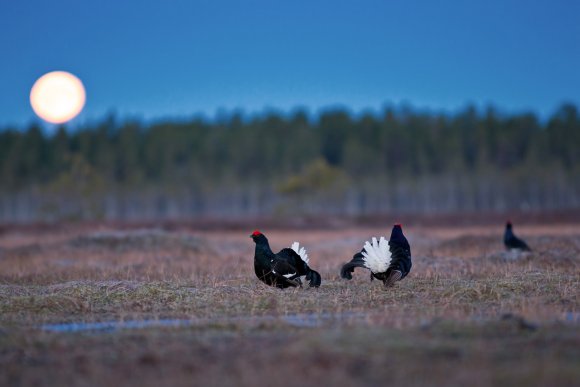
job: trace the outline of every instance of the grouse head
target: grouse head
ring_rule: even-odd
[[[268,241],[264,234],[262,234],[259,230],[255,230],[250,236],[253,240],[255,243],[259,244],[264,243],[268,243]]]

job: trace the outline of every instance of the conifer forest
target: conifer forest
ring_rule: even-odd
[[[423,112],[409,107],[387,108],[377,113],[355,114],[340,108],[324,111],[315,116],[299,110],[286,114],[272,111],[249,116],[239,112],[223,114],[214,119],[169,120],[146,123],[109,117],[97,122],[72,129],[62,126],[49,131],[35,124],[25,128],[4,128],[0,132],[0,222],[23,222],[71,220],[114,220],[129,221],[208,218],[281,217],[288,214],[366,216],[377,214],[408,213],[427,214],[516,210],[521,211],[565,210],[580,207],[580,118],[576,105],[565,104],[544,121],[531,113],[502,114],[492,107],[481,109],[469,106],[456,113]]]

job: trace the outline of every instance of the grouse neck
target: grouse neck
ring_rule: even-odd
[[[267,256],[273,255],[273,253],[269,245],[267,240],[265,241],[258,241],[256,242],[255,251],[255,255],[258,256],[264,255]]]
[[[505,238],[508,239],[513,237],[514,235],[514,234],[511,227],[507,227],[509,228],[506,228],[505,234]]]

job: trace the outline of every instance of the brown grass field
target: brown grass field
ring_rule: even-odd
[[[403,228],[413,248],[413,270],[408,277],[387,290],[377,281],[370,282],[368,271],[356,271],[352,282],[338,278],[339,266],[351,258],[369,236],[390,235],[390,227],[348,227],[336,229],[263,230],[275,252],[297,240],[307,247],[313,268],[322,273],[322,287],[280,290],[259,283],[253,272],[253,243],[248,236],[253,229],[116,228],[111,225],[3,228],[0,234],[0,386],[52,386],[135,385],[140,387],[166,385],[313,386],[399,385],[548,386],[580,385],[580,224],[552,222],[546,225],[516,225],[515,230],[535,251],[528,255],[513,256],[505,253],[502,243],[503,225],[468,227],[411,226]],[[144,321],[149,326],[58,332],[43,329],[44,324],[110,322]],[[163,325],[168,319],[182,321]]]

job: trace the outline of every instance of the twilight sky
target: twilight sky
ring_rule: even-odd
[[[505,112],[532,110],[546,117],[564,100],[580,105],[580,1],[543,0],[511,1],[321,0],[278,1],[274,0],[114,0],[85,1],[73,0],[0,1],[0,128],[12,125],[23,127],[36,119],[28,101],[30,88],[36,79],[48,71],[61,70],[72,72],[84,82],[87,92],[87,104],[84,111],[72,124],[99,119],[112,110],[119,116],[146,119],[169,117],[186,117],[201,113],[211,117],[221,108],[228,110],[240,108],[250,113],[273,107],[287,112],[298,105],[313,110],[338,104],[359,111],[367,108],[378,110],[387,103],[396,105],[406,101],[416,107],[452,111],[471,103],[481,106],[492,103]]]

